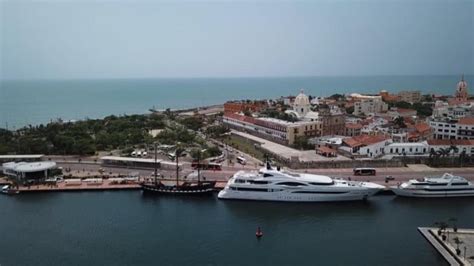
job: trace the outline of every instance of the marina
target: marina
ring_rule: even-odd
[[[338,266],[474,266],[474,117],[472,28],[474,1],[258,1],[70,1],[0,1],[0,37],[0,114],[0,266],[65,265],[261,266],[333,265]]]
[[[270,265],[272,261],[278,261],[283,265],[314,265],[315,255],[319,264],[327,265],[448,265],[445,260],[417,231],[418,226],[430,226],[436,221],[457,216],[459,228],[473,228],[474,203],[472,198],[416,200],[391,196],[375,196],[371,201],[363,202],[311,204],[307,203],[288,203],[229,201],[220,201],[213,197],[159,197],[134,191],[98,192],[91,191],[74,193],[37,193],[0,198],[0,228],[15,228],[15,230],[4,230],[0,247],[0,257],[3,265],[30,265],[34,263],[44,265],[72,264],[113,265],[150,264],[156,262],[156,255],[160,254],[160,265],[188,265],[192,264],[209,265],[241,265],[249,261],[260,261],[260,264]],[[259,225],[265,234],[260,240],[256,240],[255,231]],[[62,248],[43,248],[44,243],[52,243]],[[338,256],[342,250],[346,256]]]

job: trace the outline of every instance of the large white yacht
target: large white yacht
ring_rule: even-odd
[[[413,179],[399,185],[391,187],[391,189],[397,196],[418,197],[453,197],[474,196],[474,184],[459,176],[455,176],[451,174],[446,173],[440,177],[426,177],[419,180]]]
[[[266,167],[257,172],[241,171],[237,172],[228,182],[224,189],[219,192],[218,197],[220,199],[264,200],[271,201],[317,202],[338,201],[363,200],[385,188],[384,186],[369,182],[358,182],[332,178],[327,176],[289,172],[285,170],[275,169],[268,162]]]

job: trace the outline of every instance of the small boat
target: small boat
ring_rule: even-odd
[[[451,174],[446,173],[440,177],[426,177],[418,180],[414,179],[408,181],[397,186],[392,186],[391,189],[397,196],[414,197],[459,197],[474,196],[474,184],[459,176],[455,176]]]
[[[263,233],[260,227],[258,227],[256,232],[256,236],[257,238],[261,238],[263,235]]]
[[[2,187],[1,191],[3,194],[12,195],[18,194],[21,192],[17,189],[15,189],[10,185],[6,185]]]

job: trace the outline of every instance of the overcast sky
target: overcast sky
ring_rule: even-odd
[[[152,1],[42,1],[0,0],[1,14],[0,78],[8,79],[105,78],[178,77],[306,76],[345,75],[474,74],[474,1],[434,1],[407,0],[278,2],[248,1],[244,2]]]

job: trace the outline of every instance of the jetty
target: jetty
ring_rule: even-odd
[[[418,230],[425,238],[446,260],[450,265],[459,266],[463,266],[474,265],[474,229],[458,229],[456,232],[452,229],[446,229],[442,234],[446,236],[445,241],[442,236],[438,234],[438,228],[424,227],[419,227]],[[458,252],[455,250],[458,249]]]
[[[72,179],[65,179],[65,181],[48,184],[34,184],[29,186],[23,185],[18,186],[18,190],[22,193],[47,192],[61,192],[84,191],[106,191],[129,190],[137,190],[141,189],[140,183],[142,183],[138,181],[134,182],[127,182],[123,179],[119,178],[115,178],[103,179],[93,178],[83,179],[76,178]],[[215,186],[216,191],[220,190],[224,188],[226,184],[226,182],[217,181]],[[160,179],[160,182],[167,184],[168,183],[175,183],[174,179]],[[7,184],[12,184],[8,182]]]

